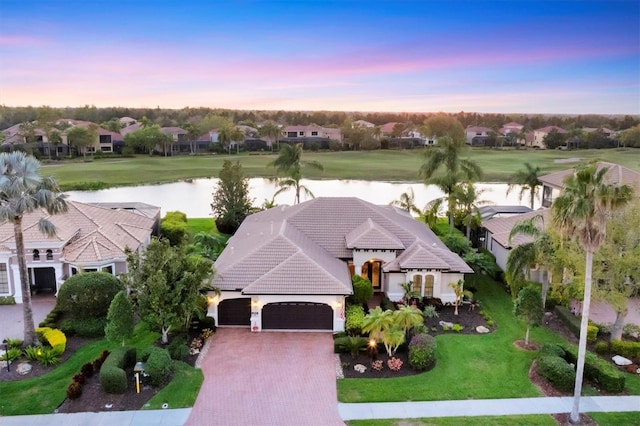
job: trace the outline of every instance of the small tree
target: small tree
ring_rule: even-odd
[[[248,179],[243,173],[241,164],[238,160],[234,165],[230,160],[225,160],[222,169],[219,174],[219,180],[216,186],[211,206],[213,214],[217,219],[216,224],[221,232],[232,234],[237,230],[246,217],[250,214],[252,207],[252,201],[249,197]]]
[[[366,302],[372,298],[373,294],[373,287],[369,279],[362,277],[358,275],[354,275],[352,278],[353,291],[354,293],[352,297],[355,304],[361,304]]]
[[[464,289],[464,280],[462,279],[455,283],[450,283],[449,285],[454,291],[455,296],[454,307],[455,305],[454,315],[458,316],[458,308],[464,296],[473,297],[473,294],[469,291]]]
[[[122,347],[125,343],[125,339],[129,337],[133,334],[134,324],[133,307],[124,290],[122,290],[115,296],[110,305],[107,317],[107,324],[105,328],[105,335],[107,339],[114,342],[122,340]]]
[[[539,325],[541,323],[543,312],[542,300],[540,291],[532,287],[525,287],[519,291],[518,295],[514,302],[514,312],[515,316],[523,320],[527,323],[527,327],[525,337],[525,345],[529,345],[529,337],[530,327]]]
[[[423,324],[424,318],[422,312],[418,309],[412,306],[407,306],[405,305],[394,312],[394,323],[401,328],[402,328],[405,334],[409,331],[408,330],[419,324]]]

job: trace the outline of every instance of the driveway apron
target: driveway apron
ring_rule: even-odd
[[[331,333],[272,332],[252,333],[248,329],[225,328],[218,330],[201,365],[205,379],[190,416],[186,424],[195,426],[206,425],[293,425],[321,426],[344,425],[338,413],[337,405],[336,374]]]

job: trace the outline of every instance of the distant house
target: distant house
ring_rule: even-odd
[[[213,284],[222,291],[219,295],[209,294],[213,301],[208,311],[220,326],[248,326],[253,331],[281,329],[343,331],[345,323],[345,298],[353,293],[351,279],[354,273],[370,279],[375,291],[386,293],[391,300],[400,300],[404,293],[400,283],[410,283],[419,296],[440,298],[444,303],[454,303],[455,295],[449,284],[456,283],[472,270],[459,256],[449,250],[429,228],[402,210],[389,206],[378,206],[356,198],[327,198],[321,197],[293,206],[280,206],[248,216],[215,263],[216,273]]]
[[[490,128],[479,126],[470,126],[465,129],[466,137],[466,144],[473,146],[484,146],[489,138],[492,131],[492,129]]]
[[[520,133],[524,127],[524,126],[516,122],[510,122],[505,124],[499,129],[499,133],[503,135],[507,135],[510,133]]]
[[[352,128],[375,128],[375,124],[364,120],[357,120],[352,123]]]
[[[117,275],[127,272],[126,250],[139,251],[146,247],[159,221],[160,208],[139,203],[99,205],[87,204],[69,200],[67,213],[49,216],[44,210],[38,210],[23,217],[23,231],[28,271],[32,290],[36,292],[46,290],[56,293],[67,277],[83,272],[102,271]],[[10,222],[0,223],[0,296],[14,296],[17,303],[22,303],[22,295],[13,226]],[[45,217],[56,226],[56,236],[49,238],[41,233],[38,227],[38,220]]]
[[[315,125],[302,126],[301,124],[296,126],[286,126],[284,130],[284,137],[280,138],[280,142],[285,143],[302,143],[305,148],[314,143],[323,149],[328,149],[330,141],[342,143],[342,134],[340,129],[336,128],[328,128]]]
[[[533,137],[531,141],[527,140],[526,146],[534,148],[542,149],[546,149],[546,144],[545,146],[544,140],[548,134],[555,130],[557,133],[564,134],[569,133],[564,129],[557,126],[547,126],[542,128],[534,130],[533,133]]]

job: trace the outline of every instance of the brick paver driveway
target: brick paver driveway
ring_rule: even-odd
[[[204,359],[202,366],[205,379],[187,424],[195,426],[212,425],[244,426],[263,425],[275,426],[286,425],[324,426],[345,425],[338,415],[333,341],[330,333],[297,333],[275,332],[252,333],[245,329],[226,328],[218,330]]]

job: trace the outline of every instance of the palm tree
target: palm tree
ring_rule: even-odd
[[[26,261],[22,225],[23,216],[40,208],[45,209],[50,215],[65,212],[67,208],[64,195],[60,193],[59,187],[53,177],[43,178],[39,175],[40,164],[36,159],[21,152],[16,151],[11,153],[0,153],[0,222],[7,221],[13,223],[23,302],[24,332],[24,345],[32,345],[37,343],[31,302],[30,283]],[[41,232],[49,236],[55,235],[55,227],[47,218],[41,218],[38,224]]]
[[[466,228],[466,238],[470,240],[471,224],[474,216],[478,216],[478,207],[489,202],[487,201],[478,199],[480,195],[487,190],[476,190],[474,183],[462,183],[455,188],[455,197],[460,208],[463,214]]]
[[[462,181],[470,181],[481,178],[482,171],[478,164],[471,160],[459,158],[465,142],[460,141],[456,142],[450,136],[444,136],[438,140],[437,146],[426,151],[425,160],[419,171],[419,176],[423,178],[426,184],[435,184],[446,194],[448,202],[450,232],[453,232],[455,203],[456,202],[455,191],[458,184]],[[445,168],[444,175],[438,176],[433,176],[439,168]]]
[[[291,188],[295,188],[295,197],[294,204],[300,203],[300,191],[303,190],[307,196],[314,197],[309,189],[300,183],[302,176],[301,167],[311,167],[320,170],[324,170],[322,165],[318,162],[314,161],[302,161],[303,149],[301,143],[293,145],[286,144],[281,147],[278,158],[268,164],[267,167],[274,167],[278,173],[282,173],[286,176],[278,182],[279,189],[273,197]]]
[[[449,286],[453,289],[455,297],[454,306],[455,307],[454,311],[454,315],[458,316],[458,309],[464,297],[473,298],[473,293],[468,290],[464,290],[464,280],[460,279],[457,283],[450,283]]]
[[[418,309],[412,306],[406,305],[393,312],[395,318],[394,323],[404,330],[405,335],[411,328],[424,322],[424,318],[422,312]]]
[[[364,317],[362,327],[362,332],[369,333],[370,338],[380,340],[386,330],[392,326],[394,322],[393,311],[389,310],[383,311],[379,306],[373,309]]]
[[[419,215],[419,219],[423,222],[429,226],[429,228],[434,229],[437,223],[437,222],[443,202],[447,200],[444,198],[437,198],[427,203]]]
[[[534,210],[534,201],[539,188],[542,187],[542,183],[539,179],[540,169],[539,167],[535,167],[525,161],[525,170],[517,171],[509,180],[509,185],[507,191],[507,195],[517,186],[521,187],[519,196],[520,202],[527,191],[529,192],[530,209]]]
[[[231,141],[236,143],[237,152],[239,152],[239,148],[240,142],[243,142],[244,140],[245,135],[244,134],[238,127],[234,127],[229,136],[231,140]]]
[[[276,124],[271,122],[267,122],[260,129],[261,136],[269,137],[272,141],[272,150],[274,143],[278,148],[278,142],[282,132],[281,128]]]
[[[419,216],[421,212],[417,207],[415,203],[415,197],[413,189],[409,187],[407,192],[401,193],[399,200],[395,200],[390,203],[390,205],[396,206],[402,209],[407,211],[407,212],[415,214]]]
[[[610,212],[620,209],[630,201],[633,192],[632,188],[626,185],[607,184],[603,181],[608,168],[602,168],[598,171],[596,163],[577,168],[574,175],[567,178],[563,191],[552,205],[553,220],[560,230],[571,239],[578,241],[585,250],[585,282],[576,376],[573,405],[571,415],[571,422],[576,423],[579,419],[579,405],[583,378],[592,281],[593,254],[601,245],[606,235],[606,226],[607,216]]]

